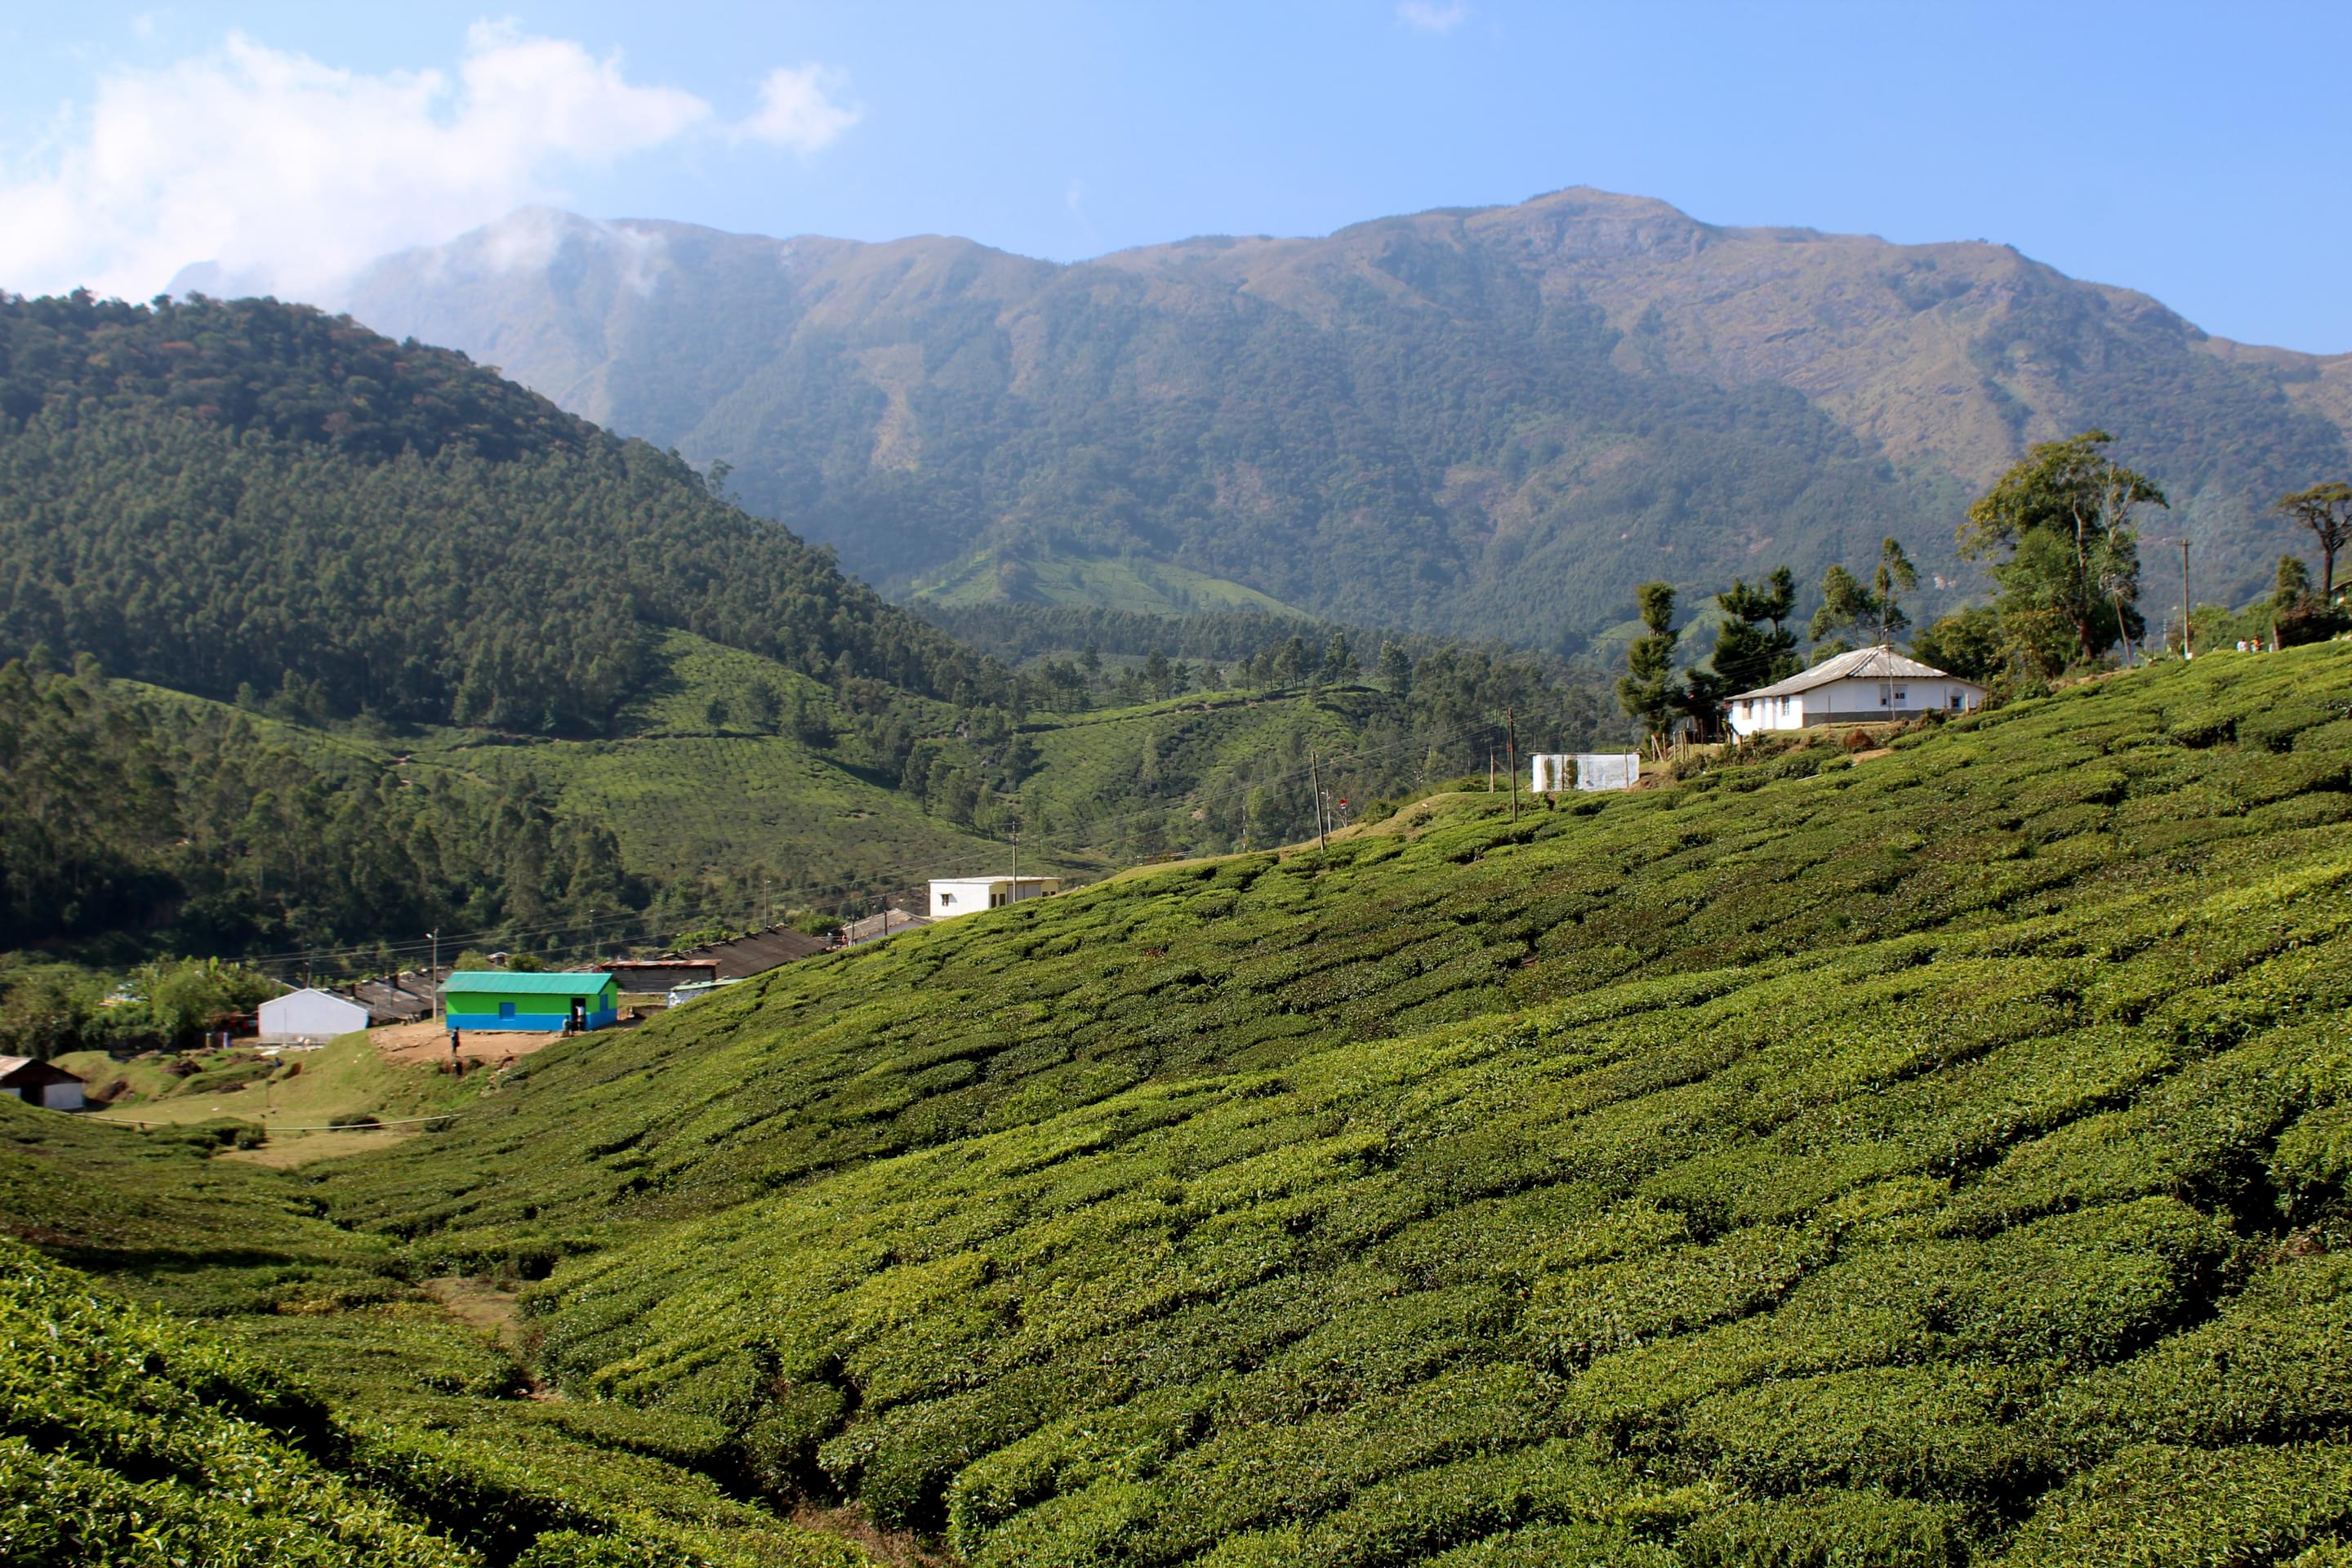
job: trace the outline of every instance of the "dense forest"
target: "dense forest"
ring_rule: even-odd
[[[857,680],[944,698],[1001,679],[930,628],[891,607],[786,530],[726,505],[677,457],[610,437],[455,353],[383,338],[347,321],[268,300],[162,302],[147,308],[76,297],[0,300],[0,653],[101,651],[111,672],[218,698],[292,689],[327,713],[577,734],[600,734],[650,673],[651,634],[670,626],[761,654],[839,687]]]
[[[414,787],[396,775],[328,766],[320,751],[277,743],[242,713],[150,704],[85,660],[69,675],[20,660],[0,666],[0,948],[115,935],[222,953],[414,938],[445,921],[460,930],[528,929],[645,904],[648,889],[625,872],[611,833],[590,817],[555,812],[550,792],[527,774],[479,788],[458,787],[445,772]]]

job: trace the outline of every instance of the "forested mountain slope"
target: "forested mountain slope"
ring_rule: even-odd
[[[266,300],[135,306],[72,299],[0,299],[0,651],[100,654],[110,671],[215,698],[288,688],[329,713],[596,735],[654,676],[656,633],[684,628],[836,684],[862,679],[943,699],[983,673],[945,637],[882,602],[782,527],[751,519],[712,496],[676,457],[614,437],[451,352],[386,339],[347,321]]]
[[[451,1129],[331,1174],[318,1191],[337,1218],[404,1241],[418,1263],[471,1267],[535,1247],[564,1258],[530,1297],[548,1375],[572,1392],[720,1423],[756,1473],[946,1535],[971,1563],[2001,1563],[2337,1562],[2352,1545],[2352,1278],[2343,1155],[2352,1046],[2352,647],[2334,645],[2146,669],[1928,730],[1860,762],[1830,746],[1512,822],[1495,797],[1442,796],[1319,853],[1257,854],[1141,876],[795,966],[618,1039],[567,1043],[530,1059],[518,1090]]]
[[[941,237],[867,245],[806,236],[782,241],[651,221],[607,225],[535,209],[440,247],[385,258],[353,287],[351,308],[376,327],[458,344],[589,416],[735,468],[746,501],[840,547],[845,563],[893,592],[1114,603],[1156,590],[1173,607],[1207,607],[1254,593],[1338,618],[1561,647],[1618,618],[1633,584],[1663,573],[1691,591],[1785,560],[1810,582],[1830,560],[1860,558],[1891,528],[1952,595],[1969,582],[1950,547],[1960,504],[2033,442],[2105,426],[2120,459],[2167,485],[2215,595],[2233,602],[2262,585],[2290,536],[2269,502],[2347,468],[2352,362],[2215,341],[2145,295],[2075,279],[1988,242],[1896,246],[1866,237],[1706,225],[1659,202],[1577,188],[1515,205],[1379,219],[1318,239],[1200,238],[1060,268]],[[1201,576],[1193,587],[1145,588],[1133,563],[1169,563]]]

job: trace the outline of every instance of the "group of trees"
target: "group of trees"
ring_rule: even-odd
[[[1943,616],[1913,641],[1915,655],[1942,669],[1986,682],[2046,680],[2071,668],[2094,666],[2120,643],[2127,658],[2147,630],[2140,610],[2139,517],[2170,504],[2158,484],[2108,457],[2109,434],[2095,429],[2064,440],[2037,444],[1970,506],[1957,536],[1961,556],[1985,563],[1995,587],[1992,601]],[[1787,625],[1795,608],[1792,576],[1782,567],[1759,589],[1738,581],[1715,599],[1725,618],[1711,668],[1677,671],[1673,585],[1655,581],[1637,590],[1636,607],[1645,631],[1627,648],[1628,673],[1618,682],[1621,706],[1654,737],[1686,721],[1703,736],[1719,730],[1725,699],[1795,673],[1797,639]],[[2334,598],[2334,556],[2352,536],[2352,483],[2321,484],[2282,499],[2275,507],[2313,531],[2323,563],[2316,585],[2299,557],[2284,556],[2266,618],[2271,637],[2291,643],[2331,635],[2349,624]],[[1888,536],[1866,582],[1840,563],[1828,567],[1809,626],[1814,663],[1859,645],[1889,645],[1911,626],[1902,601],[1917,589],[1917,574],[1900,542]]]
[[[548,792],[527,774],[492,784],[349,773],[328,749],[307,752],[269,739],[248,717],[221,709],[157,703],[107,678],[86,657],[70,674],[19,659],[0,667],[0,949],[132,932],[144,943],[209,954],[363,944],[436,928],[521,931],[644,906],[649,890],[624,873],[614,837],[598,821],[556,811]]]
[[[451,722],[541,733],[601,735],[655,671],[654,635],[670,626],[769,657],[838,689],[860,679],[942,700],[961,690],[1003,701],[1007,673],[839,573],[831,554],[730,505],[676,455],[617,439],[454,353],[385,339],[349,321],[269,300],[160,302],[0,297],[0,493],[18,500],[0,510],[0,656],[47,647],[102,652],[112,672],[217,698],[289,693],[327,719],[369,713],[394,722]]]
[[[118,986],[106,974],[79,965],[36,962],[0,966],[0,1054],[49,1058],[91,1048],[127,1053],[145,1049],[184,1049],[200,1045],[205,1033],[221,1026],[225,1016],[246,1014],[281,990],[278,983],[258,970],[215,959],[160,958],[136,964]]]

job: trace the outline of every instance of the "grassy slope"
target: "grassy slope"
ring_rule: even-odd
[[[548,1369],[572,1387],[724,1423],[772,1472],[838,1487],[885,1520],[945,1526],[975,1563],[1391,1563],[1458,1549],[1457,1563],[1874,1562],[2271,1562],[2352,1524],[2352,1271],[2338,1260],[2352,1068],[2352,647],[2149,671],[1948,726],[1862,766],[1783,765],[1509,823],[1478,795],[1413,807],[1413,833],[1201,866],[993,914],[792,968],[621,1040],[552,1048],[496,1111],[331,1177],[331,1204],[452,1261],[535,1243],[581,1254],[535,1293]]]
[[[895,872],[918,880],[933,866],[955,868],[988,862],[998,847],[989,840],[923,813],[917,802],[857,771],[865,760],[824,688],[765,658],[671,631],[662,637],[665,676],[623,713],[622,737],[604,741],[552,740],[444,727],[382,744],[259,717],[253,720],[270,739],[305,751],[333,767],[368,773],[393,768],[421,784],[438,769],[485,781],[530,770],[555,792],[563,809],[596,814],[612,827],[629,871],[667,879],[691,879],[708,867],[764,863],[804,867],[809,886],[857,882]],[[790,735],[758,732],[743,697],[757,681],[767,681],[788,701],[795,691],[840,729],[835,747],[813,747]],[[155,701],[195,705],[206,700],[152,687],[144,692]],[[727,721],[714,728],[706,710],[714,695],[731,705]],[[942,729],[952,721],[952,710],[940,707]]]
[[[257,1063],[225,1072],[241,1081],[235,1089],[205,1089],[205,1071],[182,1080],[146,1063],[118,1063],[101,1051],[79,1051],[58,1058],[58,1065],[99,1085],[113,1077],[132,1085],[131,1096],[118,1096],[95,1115],[121,1121],[190,1123],[225,1117],[288,1129],[318,1129],[336,1118],[367,1114],[385,1121],[461,1110],[482,1093],[483,1074],[463,1079],[386,1063],[367,1035],[343,1035],[313,1051],[297,1051],[273,1063]]]
[[[0,1342],[17,1348],[0,1367],[0,1562],[466,1564],[525,1561],[534,1568],[628,1563],[652,1568],[789,1564],[845,1568],[864,1559],[839,1544],[728,1500],[697,1468],[723,1468],[722,1432],[709,1424],[620,1409],[523,1400],[521,1369],[494,1341],[408,1285],[394,1247],[330,1226],[287,1177],[213,1157],[195,1135],[139,1134],[0,1103]],[[39,1258],[24,1242],[93,1275]]]
[[[1024,805],[1081,845],[1114,841],[1128,815],[1112,806],[1107,820],[1095,803],[1118,800],[1139,786],[1149,742],[1155,756],[1148,788],[1155,800],[1189,800],[1223,815],[1236,812],[1240,802],[1201,793],[1206,780],[1247,775],[1251,763],[1291,752],[1303,759],[1308,736],[1321,745],[1327,756],[1345,748],[1381,715],[1383,698],[1361,689],[1330,691],[1318,698],[1247,696],[1236,693],[1200,693],[1171,700],[1042,720],[1031,734],[1040,763],[1023,786]],[[1139,808],[1136,820],[1165,816],[1164,806]],[[1308,785],[1302,779],[1287,784],[1301,801],[1308,797]]]

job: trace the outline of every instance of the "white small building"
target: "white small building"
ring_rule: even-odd
[[[1639,781],[1641,758],[1638,752],[1559,754],[1541,753],[1532,755],[1531,789],[1536,794],[1632,790]]]
[[[929,883],[929,919],[936,921],[972,913],[1058,892],[1063,880],[1056,877],[1020,877],[1004,876],[932,879]]]
[[[0,1093],[32,1106],[76,1112],[86,1109],[83,1080],[79,1077],[51,1063],[24,1057],[0,1056]]]
[[[1905,657],[1884,645],[1845,653],[1767,687],[1734,695],[1726,702],[1730,727],[1740,738],[1766,731],[1905,721],[1930,712],[1961,713],[1980,706],[1987,694],[1985,687]]]
[[[303,1039],[324,1040],[368,1027],[372,1018],[368,1007],[352,999],[313,988],[299,990],[265,1001],[257,1007],[257,1039],[268,1043],[287,1043]]]

